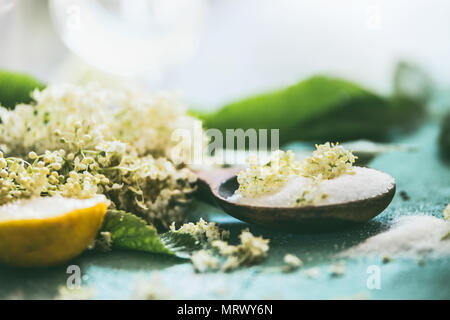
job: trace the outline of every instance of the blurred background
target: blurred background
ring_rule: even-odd
[[[392,89],[392,73],[399,59],[415,63],[427,70],[438,86],[444,90],[450,87],[450,44],[448,40],[450,33],[450,3],[446,1],[403,0],[345,0],[341,1],[323,0],[309,1],[287,0],[127,0],[0,0],[0,68],[27,72],[46,82],[92,78],[110,79],[111,75],[159,89],[175,89],[180,91],[185,101],[199,109],[211,110],[248,95],[287,86],[315,73],[326,73],[352,80],[381,94],[388,94]]]

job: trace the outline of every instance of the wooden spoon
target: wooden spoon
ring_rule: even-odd
[[[329,205],[294,207],[276,207],[254,206],[239,204],[227,200],[238,188],[236,173],[242,169],[228,168],[205,171],[196,171],[199,182],[199,194],[203,199],[216,204],[221,207],[224,211],[237,219],[269,229],[288,232],[309,232],[330,231],[339,229],[366,222],[370,220],[382,212],[390,203],[395,193],[396,189],[395,183],[387,192],[371,198],[337,204]]]

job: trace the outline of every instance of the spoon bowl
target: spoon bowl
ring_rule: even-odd
[[[236,191],[239,186],[237,180],[236,173],[239,169],[222,169],[209,172],[197,172],[200,184],[200,190],[209,192],[210,198],[227,213],[240,220],[260,226],[264,228],[278,231],[299,233],[331,231],[349,227],[366,222],[370,220],[382,212],[390,203],[395,193],[396,189],[395,183],[388,191],[370,198],[335,204],[313,206],[291,207],[281,207],[253,206],[235,203],[226,199]]]

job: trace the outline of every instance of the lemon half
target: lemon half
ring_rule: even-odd
[[[0,207],[0,262],[13,266],[30,267],[40,267],[60,264],[75,257],[85,250],[88,245],[93,241],[102,225],[107,208],[107,201],[102,195],[88,199],[71,199],[60,197],[37,198],[28,200],[20,200]]]

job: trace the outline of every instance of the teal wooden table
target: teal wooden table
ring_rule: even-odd
[[[450,199],[450,168],[440,161],[437,152],[438,125],[427,124],[413,134],[399,138],[395,142],[412,144],[418,147],[417,152],[395,152],[380,156],[373,161],[370,166],[389,173],[397,180],[397,193],[391,205],[379,216],[372,221],[357,228],[334,233],[307,235],[298,235],[270,232],[241,222],[232,218],[215,208],[199,203],[190,218],[195,221],[200,217],[220,223],[223,227],[231,230],[232,238],[236,239],[242,228],[249,227],[253,233],[270,239],[270,250],[267,259],[260,265],[228,273],[195,273],[191,264],[187,261],[165,256],[134,252],[86,253],[70,263],[81,267],[82,284],[95,289],[95,299],[126,299],[131,297],[138,282],[142,283],[151,278],[152,283],[174,299],[338,299],[342,298],[395,299],[450,299],[450,257],[420,262],[416,259],[396,259],[383,265],[380,257],[351,259],[345,259],[346,272],[340,277],[333,277],[328,270],[329,266],[341,260],[335,257],[337,253],[361,242],[365,239],[388,228],[394,218],[403,215],[425,214],[442,218],[442,211]],[[66,272],[67,265],[53,268],[38,270],[20,270],[0,267],[0,298],[20,298],[39,299],[52,298],[56,295],[58,287],[66,284],[68,276]],[[303,260],[305,268],[288,274],[280,272],[279,267],[283,265],[283,258],[286,253],[293,253]],[[368,268],[375,265],[380,271],[381,288],[377,289],[367,287]],[[315,279],[307,277],[302,270],[317,267],[321,274]],[[398,195],[401,190],[408,192],[410,200],[405,201]]]

